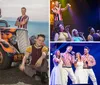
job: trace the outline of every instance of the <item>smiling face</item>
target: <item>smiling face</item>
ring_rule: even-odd
[[[44,44],[44,40],[46,40],[42,37],[40,35],[37,39],[36,37],[36,43],[38,46],[42,46]]]
[[[22,15],[25,15],[26,13],[26,8],[22,8],[21,11]]]
[[[61,32],[65,31],[64,30],[64,27],[61,23],[59,26]]]
[[[81,59],[81,54],[80,53],[76,53],[76,57],[77,59]]]
[[[89,49],[84,48],[84,53],[86,56],[89,52]]]

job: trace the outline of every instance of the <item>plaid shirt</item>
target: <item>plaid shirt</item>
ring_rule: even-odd
[[[63,53],[62,56],[63,66],[66,66],[71,67],[74,62],[75,61],[73,56],[69,53]]]
[[[96,62],[93,56],[91,55],[90,54],[87,58],[84,54],[82,57],[82,59],[84,63],[84,67],[91,67],[97,64],[96,63]]]

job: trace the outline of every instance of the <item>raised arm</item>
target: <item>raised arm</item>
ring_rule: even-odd
[[[85,37],[83,36],[82,35],[83,41],[86,41]]]
[[[84,36],[82,32],[80,35],[82,37],[83,41],[87,41],[86,40]]]
[[[93,41],[93,37],[90,35],[88,35],[87,40],[89,41]]]
[[[62,60],[55,57],[53,58],[53,62],[55,62],[60,63],[61,61]]]
[[[74,63],[72,64],[76,63],[75,56],[76,55],[72,55],[71,58],[71,63]]]
[[[69,41],[73,41],[72,37],[69,31],[70,25],[68,25],[65,27],[65,31],[66,31],[68,35],[68,39]]]
[[[61,8],[62,13],[63,12],[67,10],[68,8],[68,7],[72,6],[68,3],[64,8]]]
[[[72,37],[69,31],[67,31],[69,41],[73,41]]]
[[[58,41],[59,37],[59,35],[60,34],[56,33],[55,32],[54,41]]]
[[[58,13],[53,7],[52,11],[55,15],[56,14]]]

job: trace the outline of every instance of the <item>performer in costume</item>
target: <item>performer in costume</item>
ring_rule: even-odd
[[[51,85],[63,85],[62,80],[62,62],[63,64],[61,57],[60,51],[58,49],[53,56],[53,59],[54,67],[51,73],[50,84]]]
[[[72,68],[72,65],[74,62],[75,61],[74,58],[70,53],[72,51],[73,47],[72,46],[68,46],[65,53],[62,54],[63,66],[62,67],[64,71],[65,69],[65,72],[63,74],[63,85],[66,85],[67,83],[66,81],[67,77],[67,73],[70,78],[73,84],[77,84],[77,80]]]
[[[92,68],[92,67],[96,65],[96,62],[93,56],[89,54],[89,50],[90,51],[88,47],[85,47],[84,50],[84,55],[82,56],[82,60],[84,63],[84,69],[87,73],[87,77],[85,78],[88,83],[88,77],[90,77],[91,81],[92,79],[93,85],[97,85],[97,82],[95,74]]]
[[[32,77],[35,76],[39,79],[40,78],[42,83],[46,83],[47,81],[47,77],[48,67],[48,63],[46,57],[48,52],[48,48],[47,47],[42,44],[44,44],[45,36],[43,34],[39,34],[36,39],[34,44],[28,47],[27,47],[25,55],[20,66],[20,70],[25,72],[28,76]],[[30,64],[28,65],[27,66],[26,62],[29,57],[30,55],[31,57]]]
[[[27,25],[29,18],[26,14],[26,8],[24,7],[21,8],[22,16],[18,17],[16,22],[15,25],[16,26],[18,26],[18,28],[23,28],[27,29]]]
[[[68,8],[69,6],[70,8],[70,4],[68,3],[65,8],[61,8],[61,4],[57,1],[55,1],[55,5],[53,9],[52,10],[53,14],[54,12],[54,28],[57,28],[58,25],[61,24],[64,26],[63,22],[62,13],[63,12],[67,10]]]
[[[76,57],[74,65],[75,65],[76,69],[75,71],[75,75],[77,79],[77,84],[87,84],[87,81],[84,79],[88,76],[87,75],[86,71],[84,71],[83,66],[84,65],[82,59],[81,60],[81,55],[78,51],[78,53],[76,53]]]

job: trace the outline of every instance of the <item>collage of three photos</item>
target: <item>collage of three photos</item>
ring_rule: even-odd
[[[99,74],[100,70],[99,65],[100,57],[99,59],[100,53],[100,1],[98,0],[38,0],[4,0],[0,0],[0,85],[99,85],[100,83],[100,76]]]

